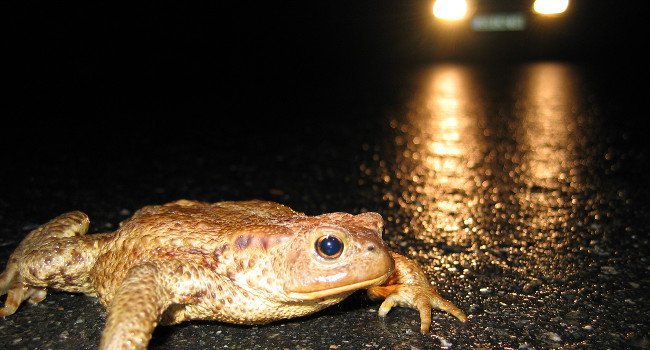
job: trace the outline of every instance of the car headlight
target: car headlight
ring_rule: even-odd
[[[462,19],[466,16],[468,7],[466,0],[435,0],[433,7],[433,13],[436,18],[444,20],[458,20]]]
[[[545,15],[549,15],[560,14],[566,11],[567,7],[568,9],[569,0],[536,0],[533,5],[533,9],[536,13]]]

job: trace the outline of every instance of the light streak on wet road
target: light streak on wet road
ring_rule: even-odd
[[[619,269],[627,262],[642,261],[632,280],[647,276],[648,263],[643,252],[622,252],[610,235],[622,237],[635,230],[627,223],[631,218],[625,208],[627,189],[617,189],[606,174],[618,163],[605,151],[604,138],[612,134],[600,125],[592,94],[578,67],[556,63],[538,63],[512,69],[509,76],[495,76],[475,67],[459,65],[439,65],[415,74],[413,93],[392,116],[390,135],[373,157],[381,161],[361,167],[379,170],[373,181],[386,202],[386,214],[390,223],[386,237],[390,243],[429,264],[428,271],[445,294],[462,302],[473,316],[466,329],[441,319],[437,332],[466,346],[494,346],[508,344],[515,347],[536,344],[543,347],[574,346],[582,342],[597,344],[617,343],[596,330],[616,324],[623,301],[644,303],[635,282],[620,281]],[[644,324],[631,321],[626,325],[632,343],[642,344]],[[499,335],[466,330],[487,325]],[[629,310],[629,314],[642,317],[637,311]],[[647,239],[641,241],[647,250]]]

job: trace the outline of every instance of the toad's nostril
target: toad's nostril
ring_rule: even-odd
[[[371,252],[375,250],[376,248],[374,244],[370,244],[369,246],[368,244],[367,250]]]

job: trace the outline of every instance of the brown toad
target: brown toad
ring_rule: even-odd
[[[357,215],[338,212],[309,217],[277,203],[262,201],[220,202],[211,204],[197,201],[181,200],[164,205],[144,207],[122,223],[116,232],[86,235],[89,223],[88,216],[77,211],[64,214],[30,232],[12,254],[0,279],[0,295],[7,294],[4,307],[0,308],[0,316],[12,315],[24,300],[34,303],[44,300],[48,288],[97,296],[109,312],[100,343],[100,349],[145,349],[157,324],[173,324],[192,319],[207,319],[240,324],[258,324],[310,314],[340,301],[356,290],[366,289],[371,298],[384,299],[378,314],[384,317],[393,306],[404,306],[420,310],[421,332],[428,332],[431,321],[431,307],[446,311],[463,321],[467,318],[464,313],[437,293],[416,263],[398,254],[388,251],[382,240],[383,220],[379,214],[370,212]]]

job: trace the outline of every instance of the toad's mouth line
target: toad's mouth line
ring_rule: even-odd
[[[338,287],[321,290],[317,291],[309,292],[288,292],[289,297],[301,300],[313,300],[340,294],[347,292],[353,291],[374,285],[380,284],[388,278],[392,273],[392,271],[376,278],[355,283]]]

